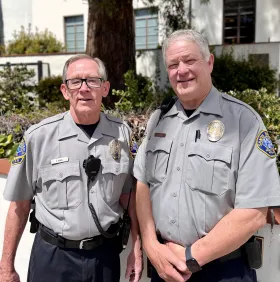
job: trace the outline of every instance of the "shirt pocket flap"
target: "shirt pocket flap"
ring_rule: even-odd
[[[62,181],[66,179],[67,177],[72,176],[80,176],[80,170],[79,161],[75,162],[71,162],[60,164],[58,164],[51,166],[42,167],[41,170],[42,179],[43,183],[45,183],[52,180]]]
[[[151,151],[151,152],[160,151],[165,151],[166,153],[170,153],[172,142],[172,140],[171,139],[155,137],[152,137],[147,143],[146,152]]]
[[[127,174],[129,169],[129,163],[105,163],[103,164],[102,165],[102,174],[111,173],[117,175],[123,173]]]
[[[231,147],[215,144],[197,142],[192,142],[189,149],[188,154],[189,156],[194,155],[198,155],[202,157],[207,161],[214,160],[219,160],[229,164],[231,163],[232,152],[232,148]]]

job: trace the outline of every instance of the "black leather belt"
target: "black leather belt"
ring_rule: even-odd
[[[57,246],[61,248],[69,248],[76,249],[91,250],[96,248],[102,244],[107,240],[109,240],[100,235],[91,238],[87,238],[80,240],[70,240],[60,236],[59,235],[51,234],[48,229],[44,226],[40,226],[39,231],[41,238],[47,242],[53,245]]]

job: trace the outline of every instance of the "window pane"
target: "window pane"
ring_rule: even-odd
[[[256,0],[224,0],[224,42],[227,43],[233,42],[236,43],[250,43],[254,42],[255,36],[255,12]]]
[[[136,28],[142,28],[146,26],[146,19],[140,20],[137,19],[135,24]]]
[[[137,28],[135,32],[136,34],[136,36],[145,36],[146,34],[146,28]]]
[[[157,36],[158,32],[158,31],[157,27],[149,27],[147,30],[147,34],[149,35],[153,35]]]
[[[75,33],[75,27],[73,26],[69,27],[66,27],[66,32],[67,34],[74,33]]]
[[[84,26],[82,25],[77,25],[76,28],[76,32],[84,32]]]
[[[136,37],[136,44],[146,44],[146,37],[144,36],[140,36],[142,37]]]
[[[135,39],[136,49],[147,49],[156,48],[158,44],[158,14],[157,10],[148,8],[146,9],[135,10],[135,32],[136,36]]]
[[[65,20],[65,33],[67,49],[68,52],[80,52],[84,51],[84,29],[83,16],[75,16],[71,17],[66,17]]]

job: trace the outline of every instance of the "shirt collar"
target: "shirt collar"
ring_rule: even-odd
[[[201,112],[206,113],[217,115],[222,117],[223,115],[221,105],[221,95],[217,89],[213,86],[212,87],[209,93],[198,108],[192,115],[192,117],[197,115]],[[179,115],[177,116],[183,119],[186,119],[186,115],[184,109],[182,105],[178,99],[174,105],[163,117],[164,117],[175,115]]]
[[[74,136],[78,136],[78,139],[85,142],[89,143],[89,139],[87,135],[77,126],[72,117],[69,111],[68,111],[64,117],[63,121],[60,123],[59,127],[58,140],[71,137]],[[108,135],[116,138],[119,134],[118,127],[114,125],[116,124],[113,122],[108,120],[105,114],[101,112],[100,116],[100,120],[98,125],[93,134],[92,138],[96,140],[100,138],[104,135]]]

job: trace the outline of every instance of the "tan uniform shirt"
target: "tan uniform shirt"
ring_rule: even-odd
[[[69,112],[46,119],[38,124],[31,127],[25,134],[24,141],[19,148],[10,171],[4,193],[5,199],[12,201],[32,199],[36,195],[36,217],[44,225],[65,238],[77,240],[99,235],[98,231],[88,207],[88,201],[92,202],[102,226],[106,231],[112,223],[116,223],[122,213],[122,208],[119,203],[121,193],[129,193],[132,183],[131,169],[132,163],[129,150],[130,128],[120,120],[101,113],[100,121],[91,138],[86,135],[74,122]],[[87,185],[87,177],[82,163],[90,154],[101,160],[101,166],[95,181],[91,183],[89,191]],[[113,157],[114,150],[111,145],[113,140],[117,140],[120,145],[120,155],[116,161]]]
[[[150,138],[145,138],[138,151],[134,164],[133,174],[141,182],[149,186],[152,205],[153,215],[157,231],[161,233],[162,237],[186,246],[192,244],[207,233],[216,225],[218,221],[235,208],[256,208],[280,205],[280,189],[279,176],[275,161],[275,153],[262,121],[258,114],[246,104],[228,95],[219,93],[213,86],[208,96],[190,118],[187,117],[182,106],[178,100],[168,113],[166,113],[155,128],[151,128]],[[214,138],[221,137],[218,141],[209,141]],[[210,123],[216,120],[217,127]],[[200,138],[195,136],[200,132]],[[224,125],[224,133],[221,132]]]

